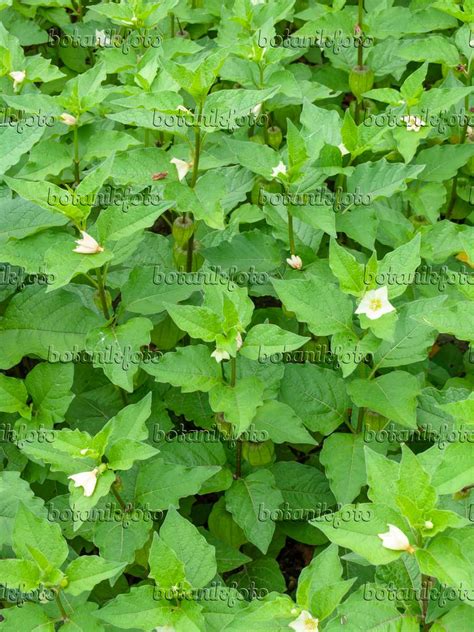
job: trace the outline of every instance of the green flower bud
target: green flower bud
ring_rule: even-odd
[[[364,93],[372,89],[374,82],[374,72],[367,66],[355,66],[351,71],[349,75],[349,84],[352,92],[359,102],[360,102]]]
[[[250,465],[255,466],[266,465],[272,461],[274,454],[274,445],[272,441],[269,440],[264,442],[243,442],[242,449],[242,456],[248,461]]]
[[[180,216],[174,220],[172,231],[173,238],[176,245],[181,247],[185,247],[193,233],[195,228],[193,220],[185,216]]]
[[[268,139],[269,145],[275,149],[279,148],[281,144],[283,139],[282,131],[278,126],[273,126],[268,128],[267,133],[268,131]]]

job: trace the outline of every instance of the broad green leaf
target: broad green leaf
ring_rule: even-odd
[[[373,380],[356,379],[348,385],[348,391],[354,402],[359,407],[367,407],[406,427],[414,428],[416,424],[416,397],[421,391],[418,381],[413,375],[402,371],[392,371]]]
[[[213,387],[209,394],[209,402],[214,412],[223,414],[226,421],[233,424],[236,428],[237,435],[239,435],[249,427],[253,420],[259,406],[263,405],[264,384],[259,378],[248,376],[238,380],[234,387],[223,384],[219,384]]]
[[[249,541],[253,543],[262,553],[266,553],[273,537],[275,525],[271,519],[263,520],[259,519],[262,508],[273,511],[284,501],[281,493],[275,486],[275,480],[272,474],[267,470],[260,470],[243,478],[236,480],[230,489],[225,492],[226,507],[232,514],[236,522],[243,530]]]
[[[308,364],[303,365],[286,365],[285,374],[281,384],[280,398],[283,402],[291,407],[300,418],[308,429],[326,435],[332,432],[343,422],[347,415],[350,407],[350,400],[347,394],[344,381],[333,371]]]
[[[27,288],[11,300],[0,323],[0,368],[8,368],[18,363],[25,354],[35,355],[45,360],[50,359],[51,354],[61,354],[69,352],[75,348],[79,350],[84,349],[86,336],[90,329],[101,325],[101,318],[90,309],[86,308],[78,295],[62,289],[52,294],[45,294],[44,289],[31,286]]]
[[[98,583],[111,578],[122,570],[126,565],[125,563],[105,560],[99,556],[93,555],[86,555],[77,558],[70,563],[65,572],[68,582],[65,592],[75,596],[87,591],[92,590]]]

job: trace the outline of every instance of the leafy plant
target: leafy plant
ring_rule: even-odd
[[[469,632],[474,604],[474,365],[473,62],[474,1],[323,0],[166,0],[160,1],[0,0],[0,262],[0,624],[4,630],[232,632],[276,630]]]

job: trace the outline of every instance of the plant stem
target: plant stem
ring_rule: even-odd
[[[201,143],[202,141],[200,124],[199,124],[194,127],[195,140],[194,155],[192,178],[189,186],[193,189],[196,185],[198,174],[201,149]],[[191,273],[193,265],[194,233],[188,239],[187,248],[186,271]],[[203,104],[201,104],[198,113],[198,124],[200,120]]]
[[[363,21],[364,1],[362,0],[358,0],[358,25],[361,30],[363,30]],[[361,34],[358,50],[358,66],[361,67],[363,66],[363,55],[362,38]]]
[[[105,273],[103,277],[101,268],[96,268],[96,273],[98,285],[98,290],[101,304],[104,316],[106,320],[110,320],[110,315],[107,303],[105,287]]]
[[[61,614],[61,617],[63,621],[67,621],[68,620],[68,616],[65,610],[61,600],[59,591],[55,593],[55,599],[59,610]]]
[[[170,29],[171,37],[174,38],[175,36],[175,17],[174,13],[170,13]]]
[[[116,482],[114,482],[111,486],[111,490],[113,494],[120,506],[122,510],[122,511],[126,512],[130,511],[130,506],[125,503],[120,494],[116,488]]]
[[[295,254],[295,243],[294,236],[293,221],[293,217],[289,209],[287,209],[288,221],[288,232],[289,242],[290,254],[293,255]]]
[[[446,219],[449,219],[454,209],[454,207],[457,197],[457,192],[458,176],[457,173],[453,179],[453,182],[450,199],[448,207],[446,214]],[[465,96],[465,113],[466,119],[463,126],[461,133],[461,138],[459,144],[462,145],[465,143],[469,119],[467,115],[469,111],[469,96]],[[471,80],[471,74],[470,73],[467,83],[469,87]]]
[[[239,439],[237,439],[236,448],[236,465],[235,478],[237,479],[241,477],[242,452],[242,441]]]
[[[80,167],[79,150],[78,131],[78,127],[76,123],[73,128],[73,135],[74,157],[74,175],[76,187],[80,182]]]
[[[363,408],[359,408],[358,413],[357,429],[357,433],[359,433],[363,430],[363,426],[364,414],[365,409],[362,407]]]
[[[230,361],[231,367],[231,372],[230,385],[231,387],[235,387],[236,381],[236,358],[232,357]]]

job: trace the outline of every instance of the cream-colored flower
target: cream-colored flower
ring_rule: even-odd
[[[298,632],[318,632],[319,628],[319,620],[315,618],[307,611],[303,610],[298,618],[289,624],[289,627]]]
[[[287,174],[287,168],[284,163],[281,160],[277,166],[273,168],[272,172],[271,177],[275,178],[279,176],[280,174],[285,175]]]
[[[243,343],[242,335],[239,331],[236,336],[236,344],[237,352],[242,347]]]
[[[105,30],[97,30],[96,28],[95,33],[95,40],[96,46],[100,46],[104,47],[109,45],[111,44],[111,40],[110,36],[106,34]]]
[[[18,86],[22,84],[26,77],[26,72],[24,71],[13,71],[9,73],[9,75],[13,80],[13,87],[14,91],[16,91],[18,87]]]
[[[294,269],[299,270],[301,269],[303,264],[302,259],[298,256],[293,254],[291,257],[286,259],[286,261],[290,267]]]
[[[430,520],[424,522],[424,528],[430,530],[434,528],[434,525],[432,521]]]
[[[181,112],[191,115],[194,114],[189,109],[184,106],[180,104],[181,105],[178,105],[176,109]]]
[[[386,286],[373,290],[368,291],[363,297],[359,305],[355,311],[356,314],[364,314],[371,320],[375,320],[388,313],[395,311],[395,307],[388,301],[388,288]]]
[[[191,168],[192,167],[192,163],[181,160],[177,158],[173,158],[170,162],[176,166],[179,181],[183,180]]]
[[[466,138],[470,141],[474,141],[474,128],[470,126],[467,126],[466,133]]]
[[[412,131],[416,132],[420,131],[421,127],[427,124],[419,117],[411,115],[407,115],[401,118],[406,123],[407,131]]]
[[[81,449],[80,452],[81,456],[86,456],[89,451],[89,449],[87,448],[83,448],[85,449]]]
[[[68,476],[68,480],[69,479],[73,480],[75,488],[82,487],[84,491],[84,496],[88,497],[92,496],[96,486],[97,482],[97,477],[99,472],[99,468],[95,468],[91,471],[88,471],[79,473],[74,475]]]
[[[215,358],[216,362],[220,363],[223,360],[227,360],[231,359],[229,353],[225,350],[220,349],[216,348],[216,350],[211,353],[211,357]]]
[[[81,231],[82,238],[75,241],[77,245],[73,252],[84,254],[94,254],[98,253],[103,252],[104,248],[98,244],[98,242],[91,236],[84,231]]]
[[[384,533],[378,534],[378,536],[382,541],[383,546],[388,549],[398,551],[406,551],[410,553],[414,553],[414,548],[411,546],[407,536],[397,527],[391,524],[387,524],[389,531]]]
[[[350,154],[350,152],[343,143],[340,143],[338,146],[338,148],[340,151],[342,155],[342,156]]]
[[[59,118],[61,122],[69,126],[73,126],[77,124],[77,118],[70,114],[66,113],[62,113]]]
[[[262,103],[260,103],[258,104],[252,108],[251,109],[251,113],[254,117],[258,117],[260,115],[262,108]]]

